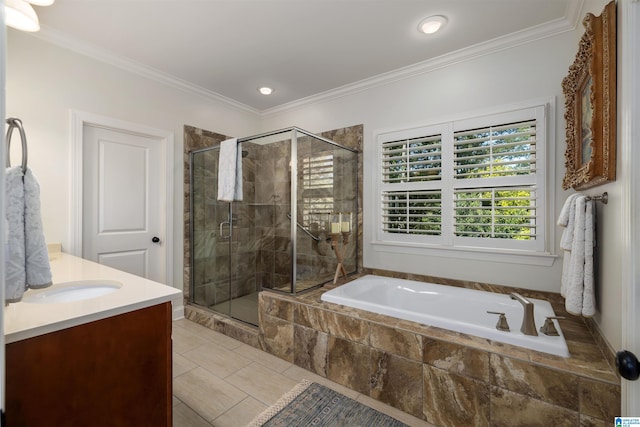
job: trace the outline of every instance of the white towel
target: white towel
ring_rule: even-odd
[[[42,224],[40,204],[40,187],[35,177],[30,169],[27,169],[24,176],[24,220],[25,242],[25,255],[26,283],[28,288],[40,288],[52,285],[52,278],[46,243]]]
[[[584,288],[582,297],[582,315],[585,317],[593,317],[596,313],[594,278],[594,248],[596,244],[595,237],[595,224],[596,210],[595,201],[586,201],[585,226],[585,253],[584,276]]]
[[[52,279],[46,244],[43,231],[40,211],[39,186],[35,178],[29,168],[24,175],[20,166],[6,169],[5,175],[7,254],[5,266],[5,303],[19,302],[27,288],[42,288],[52,284]]]
[[[222,142],[220,146],[218,173],[218,200],[223,201],[230,202],[235,200],[240,201],[243,197],[242,174],[242,150],[241,143],[238,143],[236,137]]]
[[[5,301],[7,303],[20,301],[26,289],[25,250],[24,215],[24,197],[23,174],[20,166],[17,167],[7,168],[5,172],[6,232],[6,243],[7,255],[5,261]]]
[[[575,195],[568,198],[561,212],[558,224],[566,227],[561,240],[561,247],[565,250],[563,264],[561,294],[565,299],[565,307],[569,313],[589,317],[595,314],[594,278],[593,273],[593,253],[595,220],[593,202],[587,200],[585,196]]]
[[[557,224],[565,228],[562,234],[560,245],[560,247],[566,250],[570,250],[573,240],[575,212],[575,199],[581,196],[579,193],[574,193],[567,198],[560,214]]]

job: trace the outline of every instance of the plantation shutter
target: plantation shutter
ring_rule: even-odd
[[[308,228],[312,228],[312,224],[317,224],[320,226],[328,219],[328,215],[333,211],[334,201],[333,192],[334,160],[332,151],[327,151],[313,154],[303,158],[300,167],[299,176],[302,177],[302,201],[301,205],[302,215],[302,224]]]
[[[536,191],[537,177],[537,127],[535,119],[474,129],[467,129],[454,132],[453,164],[454,170],[454,219],[453,228],[455,237],[464,237],[520,240],[535,240],[539,238],[538,229],[538,215]]]
[[[440,236],[442,232],[442,214],[441,183],[443,169],[442,162],[442,138],[440,133],[428,136],[390,141],[382,143],[382,179],[384,188],[382,192],[382,228],[385,233]]]

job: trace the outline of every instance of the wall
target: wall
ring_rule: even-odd
[[[560,83],[573,59],[576,44],[572,32],[455,64],[423,74],[332,100],[276,114],[266,116],[263,122],[263,129],[282,127],[286,123],[292,123],[312,131],[356,123],[364,123],[364,266],[451,278],[509,285],[541,290],[558,291],[561,263],[556,260],[551,267],[541,267],[480,261],[469,261],[451,258],[438,258],[378,251],[372,243],[375,233],[373,216],[378,198],[374,184],[377,180],[374,135],[376,131],[434,123],[444,118],[534,99],[555,97],[560,105],[562,97]],[[564,146],[555,142],[562,140],[564,128],[557,125],[549,147],[556,157],[554,170],[558,176],[563,166]],[[557,213],[566,195],[557,186],[555,203]],[[562,124],[561,109],[556,107],[555,120]]]
[[[380,252],[372,242],[375,237],[374,215],[378,198],[373,183],[377,180],[374,136],[377,131],[404,128],[435,123],[447,118],[472,115],[487,108],[492,109],[529,100],[555,98],[555,127],[549,139],[549,153],[555,157],[548,175],[552,192],[550,226],[554,232],[552,253],[558,254],[561,230],[554,225],[564,201],[571,191],[563,191],[560,184],[564,173],[565,130],[564,125],[564,99],[561,82],[573,61],[583,29],[580,22],[576,29],[561,34],[451,64],[445,67],[344,95],[326,98],[317,102],[283,107],[263,114],[262,130],[274,129],[293,124],[312,131],[358,123],[364,124],[364,266],[440,277],[499,284],[543,291],[559,292],[562,261],[558,256],[551,266],[542,266]],[[625,171],[618,169],[618,182],[590,189],[589,194],[599,194],[603,191],[609,191],[610,201],[606,207],[599,206],[598,242],[600,255],[597,263],[599,312],[596,321],[611,345],[618,349],[620,344],[620,258],[621,180],[625,179]],[[606,2],[602,0],[586,1],[580,17],[589,12],[599,15]]]
[[[550,267],[420,257],[377,252],[371,243],[374,233],[373,214],[377,197],[371,184],[376,180],[373,135],[376,130],[399,128],[431,123],[439,119],[501,106],[532,99],[556,97],[555,128],[550,147],[555,158],[550,177],[555,181],[551,220],[555,219],[569,191],[562,191],[559,184],[564,172],[564,138],[563,97],[560,84],[573,60],[583,29],[579,24],[573,31],[452,64],[442,68],[343,96],[266,113],[261,120],[257,115],[179,91],[50,44],[32,36],[12,30],[8,32],[7,77],[7,115],[24,119],[31,150],[30,163],[41,182],[45,232],[48,241],[68,243],[69,225],[69,109],[75,109],[169,130],[175,134],[175,173],[174,249],[175,253],[174,286],[182,287],[182,205],[178,202],[182,196],[182,126],[186,124],[205,129],[213,129],[228,135],[251,135],[263,130],[278,129],[295,125],[314,132],[364,124],[364,213],[364,265],[368,267],[522,287],[530,289],[558,292],[561,267],[560,258]],[[611,345],[618,349],[621,344],[621,258],[622,182],[629,177],[619,163],[617,182],[591,189],[589,193],[609,192],[610,202],[606,207],[598,206],[598,312],[596,322]],[[586,0],[580,17],[589,12],[599,14],[607,0]],[[555,228],[554,249],[557,253],[560,230]]]
[[[8,30],[6,116],[16,116],[23,120],[29,143],[29,163],[40,183],[45,235],[48,242],[61,242],[64,249],[69,247],[70,110],[78,110],[157,128],[173,132],[175,143],[174,168],[174,276],[169,284],[182,289],[182,261],[183,257],[182,238],[182,205],[183,189],[182,169],[183,125],[187,124],[207,129],[217,129],[229,135],[249,135],[257,132],[258,117],[254,112],[240,110],[204,97],[197,96],[142,77],[57,46],[25,33]],[[19,149],[13,154],[20,156]]]

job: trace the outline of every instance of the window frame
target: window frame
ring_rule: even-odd
[[[480,259],[490,259],[497,254],[501,261],[550,265],[552,259],[540,259],[546,257],[556,258],[552,251],[554,232],[550,218],[553,211],[553,190],[548,183],[553,183],[554,157],[549,148],[550,140],[554,135],[554,98],[512,105],[474,114],[461,115],[410,128],[383,130],[374,133],[376,148],[376,212],[374,236],[372,243],[377,251],[388,251],[406,253],[424,253],[427,249],[430,254],[452,257],[469,256]],[[453,199],[456,188],[464,187],[454,182],[454,132],[496,126],[501,124],[522,122],[531,119],[536,119],[536,171],[535,175],[536,197],[536,226],[540,228],[540,233],[534,241],[519,241],[512,239],[479,238],[464,236],[455,236],[453,227],[454,209]],[[433,135],[438,132],[442,135],[442,179],[403,184],[403,188],[418,190],[427,189],[440,190],[442,194],[442,224],[440,236],[431,236],[384,232],[382,221],[384,204],[382,199],[385,191],[393,191],[393,184],[383,183],[383,170],[384,166],[383,143],[400,140],[408,140]],[[508,181],[511,176],[494,182]],[[487,178],[475,178],[486,182]],[[504,254],[515,256],[504,258]]]

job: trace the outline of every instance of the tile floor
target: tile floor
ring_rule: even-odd
[[[255,417],[303,379],[320,383],[415,427],[434,427],[428,423],[368,397],[231,338],[206,328],[183,318],[173,323],[173,427],[243,427]]]

